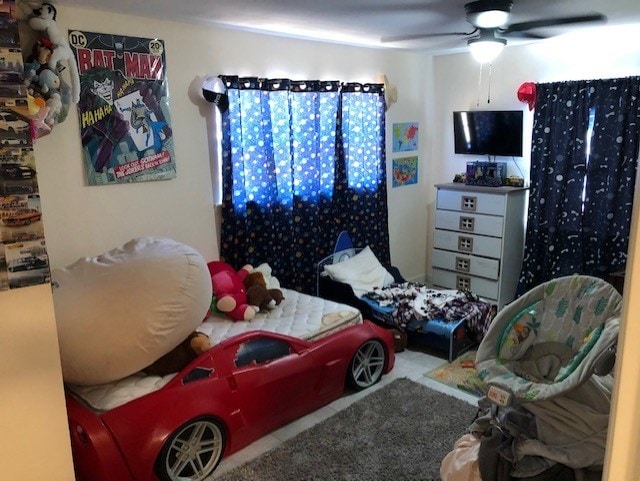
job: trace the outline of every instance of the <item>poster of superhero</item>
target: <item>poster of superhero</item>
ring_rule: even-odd
[[[78,66],[81,88],[78,109],[81,131],[82,151],[88,185],[98,185],[172,179],[177,175],[170,118],[168,85],[166,72],[165,49],[163,40],[71,30],[68,37]]]

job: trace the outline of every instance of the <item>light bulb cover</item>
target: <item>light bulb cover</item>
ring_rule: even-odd
[[[480,28],[496,28],[505,24],[509,17],[509,12],[504,11],[500,10],[492,10],[478,13],[471,22],[474,25]]]
[[[513,3],[509,0],[478,0],[465,4],[465,9],[467,21],[478,28],[496,28],[505,24],[511,11]]]
[[[499,55],[506,44],[506,39],[495,37],[481,37],[468,40],[468,45],[471,53],[475,60],[481,63],[486,63],[491,62]]]

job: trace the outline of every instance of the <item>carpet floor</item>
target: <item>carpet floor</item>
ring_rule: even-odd
[[[441,461],[461,435],[465,434],[476,413],[475,406],[402,377],[373,392],[322,422],[303,432],[274,449],[218,478],[217,481],[327,481],[331,480],[360,481],[394,481],[403,480],[438,481]]]

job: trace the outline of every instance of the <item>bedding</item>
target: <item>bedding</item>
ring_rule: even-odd
[[[361,324],[363,320],[361,313],[353,307],[282,288],[285,298],[279,306],[274,309],[258,313],[255,318],[248,322],[234,322],[222,314],[212,314],[196,329],[208,335],[214,345],[248,330],[264,330],[288,335],[309,341],[313,341],[353,325]],[[68,389],[83,401],[94,411],[103,412],[112,409],[163,387],[174,375],[162,376],[146,376],[140,372],[111,383],[92,386],[66,385]]]
[[[446,351],[449,362],[479,342],[484,336],[495,314],[495,306],[483,301],[473,294],[467,291],[436,290],[417,283],[407,282],[396,267],[388,265],[382,267],[394,278],[390,284],[385,275],[385,282],[363,291],[340,279],[348,279],[357,276],[357,270],[352,270],[350,261],[366,249],[342,248],[317,263],[317,292],[319,296],[353,306],[359,309],[364,317],[377,322],[386,327],[396,328],[405,333],[408,341],[439,351]],[[338,278],[329,272],[334,271],[341,266],[342,277]]]
[[[393,277],[378,260],[368,245],[365,248],[351,257],[346,257],[340,262],[325,265],[324,270],[333,280],[349,284],[352,288],[357,296],[360,297],[368,291],[375,288],[388,286],[394,281]]]
[[[431,289],[424,285],[411,282],[405,282],[391,285],[387,287],[374,289],[365,293],[362,299],[380,312],[385,321],[391,325],[405,331],[409,323],[414,319],[429,320],[438,320],[450,323],[457,322],[464,319],[468,329],[476,340],[480,341],[486,333],[492,320],[492,310],[490,304],[482,301],[475,295],[468,291]]]

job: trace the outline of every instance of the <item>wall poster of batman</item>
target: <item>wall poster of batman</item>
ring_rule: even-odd
[[[168,84],[166,73],[165,48],[163,40],[69,30],[69,39],[78,67],[80,78],[80,99],[77,106],[80,122],[83,157],[88,185],[98,185],[171,179],[176,177],[176,166],[170,117]]]

